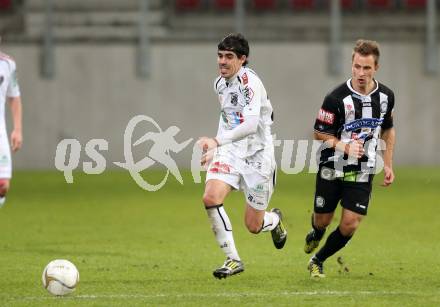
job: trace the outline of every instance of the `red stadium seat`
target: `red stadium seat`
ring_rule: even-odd
[[[235,6],[235,0],[215,0],[214,3],[214,5],[215,9],[224,10],[233,10]]]
[[[314,0],[290,0],[290,6],[292,9],[293,10],[311,10],[316,8],[316,1]]]
[[[410,9],[422,9],[426,8],[427,2],[427,0],[405,0],[404,3],[405,8]]]
[[[0,10],[7,10],[12,9],[12,0],[0,0]]]
[[[175,5],[176,9],[182,11],[187,11],[196,10],[200,8],[201,8],[201,0],[176,0]]]
[[[341,0],[341,8],[345,10],[350,10],[355,8],[356,6],[355,0]]]
[[[356,8],[356,0],[340,0],[340,4],[342,9],[345,10],[352,10]],[[331,0],[326,0],[325,3],[326,6],[329,7],[330,7],[331,3]]]
[[[393,7],[394,5],[394,1],[392,0],[367,0],[366,5],[367,3],[367,8],[372,9],[389,9]]]
[[[277,5],[276,0],[253,0],[252,2],[252,6],[254,9],[263,11],[266,10],[271,10],[275,9]]]

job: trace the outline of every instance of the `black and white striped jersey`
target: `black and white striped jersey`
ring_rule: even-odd
[[[332,148],[326,148],[320,151],[320,163],[339,170],[341,165],[344,171],[366,171],[374,168],[376,164],[376,157],[378,141],[382,130],[385,130],[393,127],[394,92],[388,88],[375,80],[376,86],[374,90],[368,95],[363,95],[355,91],[351,85],[351,78],[329,93],[325,98],[314,125],[315,131],[321,133],[335,136],[343,142],[348,143],[354,140],[364,140],[365,155],[361,159],[349,158],[345,155],[336,151]]]

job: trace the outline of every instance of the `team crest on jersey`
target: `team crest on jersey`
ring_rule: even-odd
[[[238,94],[236,93],[231,93],[231,100],[230,100],[232,105],[237,106],[238,102]]]
[[[243,90],[243,92],[246,102],[246,104],[248,104],[252,101],[254,94],[253,90],[249,87],[245,87]]]
[[[386,113],[387,109],[388,103],[387,101],[381,101],[380,106],[381,113]]]

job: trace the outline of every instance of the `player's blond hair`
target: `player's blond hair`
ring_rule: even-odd
[[[363,56],[373,55],[375,61],[375,65],[377,65],[379,61],[380,53],[379,49],[379,45],[376,41],[360,39],[358,40],[357,40],[352,53],[352,61],[354,58],[355,53],[357,53]]]

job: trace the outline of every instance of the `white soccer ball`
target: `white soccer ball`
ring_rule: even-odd
[[[67,260],[58,259],[50,262],[45,268],[42,275],[42,279],[43,285],[50,293],[54,295],[61,296],[68,294],[74,291],[79,281],[79,273],[77,269],[74,264]]]

